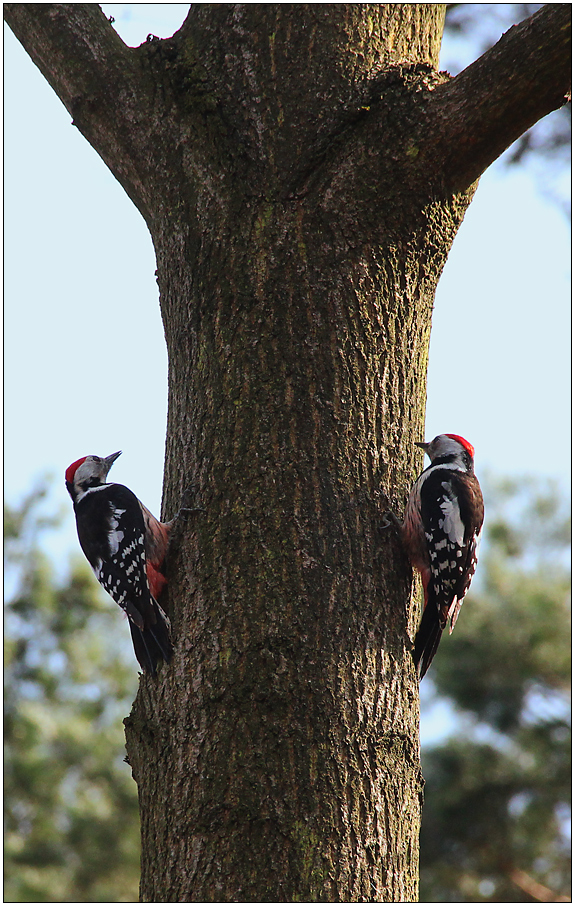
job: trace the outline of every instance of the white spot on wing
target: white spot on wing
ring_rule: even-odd
[[[463,547],[465,528],[461,519],[460,511],[456,501],[449,494],[448,488],[444,482],[442,486],[446,488],[447,494],[440,503],[440,507],[445,517],[443,524],[443,530],[451,542]]]
[[[110,554],[115,555],[118,551],[120,544],[124,537],[124,532],[118,529],[120,522],[120,517],[127,511],[124,509],[116,508],[112,507],[109,525],[109,544]]]

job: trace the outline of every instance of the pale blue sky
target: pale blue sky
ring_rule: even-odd
[[[113,479],[130,485],[152,510],[160,510],[166,416],[166,353],[158,304],[152,243],[142,218],[95,152],[72,125],[70,116],[7,28],[5,47],[5,168],[6,493],[12,503],[30,488],[35,477],[49,470],[55,477],[55,500],[69,506],[62,479],[65,466],[83,454],[125,451],[114,468]],[[556,478],[567,490],[570,466],[570,240],[566,217],[543,196],[531,171],[496,164],[485,174],[457,237],[437,293],[431,344],[427,418],[427,437],[446,431],[462,434],[474,443],[479,477],[488,470],[505,475],[528,473]],[[166,38],[182,23],[188,6],[173,4],[103,6],[126,42],[138,45],[150,32]],[[76,545],[71,518],[63,537],[71,550]]]

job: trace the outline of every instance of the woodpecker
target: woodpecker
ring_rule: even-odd
[[[413,567],[420,572],[424,591],[424,608],[414,644],[413,656],[420,678],[424,676],[430,665],[437,649],[444,628],[450,623],[450,635],[453,630],[464,598],[469,588],[477,563],[477,549],[484,517],[484,503],[479,483],[474,473],[474,448],[467,440],[457,434],[441,434],[428,443],[418,443],[432,462],[421,474],[411,490],[401,527],[402,540]]]
[[[93,455],[82,457],[69,466],[65,474],[66,486],[73,502],[80,545],[101,585],[127,614],[136,657],[144,671],[155,676],[157,663],[161,661],[169,662],[173,651],[170,636],[170,622],[156,599],[167,581],[161,570],[166,555],[171,529],[175,520],[168,523],[160,523],[128,488],[120,484],[106,483],[108,472],[122,452],[118,451],[105,458]]]

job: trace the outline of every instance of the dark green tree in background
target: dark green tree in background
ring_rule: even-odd
[[[64,578],[57,581],[51,566],[39,546],[42,533],[57,526],[58,518],[43,518],[45,487],[37,488],[18,508],[5,508],[5,568],[8,590],[5,626],[5,901],[26,902],[129,902],[137,899],[139,872],[139,836],[137,794],[128,766],[123,763],[124,745],[122,718],[128,713],[138,680],[131,662],[128,627],[118,630],[118,614],[109,606],[86,565],[78,559]]]
[[[499,484],[487,503],[491,517],[481,558],[481,581],[473,588],[457,638],[443,645],[430,673],[440,697],[450,702],[459,716],[457,732],[441,745],[423,750],[423,770],[426,781],[421,840],[421,901],[466,901],[479,902],[570,901],[570,842],[568,838],[571,781],[569,701],[570,667],[570,629],[568,552],[570,535],[565,506],[551,489],[508,482]]]
[[[567,554],[569,539],[566,516],[556,493],[539,485],[500,483],[487,495],[491,518],[481,554],[481,568],[455,638],[444,642],[429,674],[439,695],[458,715],[457,733],[437,747],[423,749],[423,768],[426,779],[421,858],[421,898],[423,902],[567,900],[570,864],[566,831],[569,813],[570,737],[567,706],[570,649]],[[43,519],[42,493],[34,492],[17,508],[5,510],[6,560],[9,590],[6,625],[6,808],[5,899],[17,902],[128,902],[137,899],[139,860],[137,796],[124,756],[122,718],[128,713],[136,683],[128,632],[118,631],[118,612],[104,597],[82,561],[75,562],[66,578],[58,581],[39,547],[42,532],[57,527],[58,519]]]

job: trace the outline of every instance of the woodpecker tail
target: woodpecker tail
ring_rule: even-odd
[[[143,670],[155,676],[157,663],[161,661],[170,662],[173,652],[169,631],[169,624],[163,612],[154,600],[154,612],[156,616],[156,622],[152,625],[148,622],[142,630],[129,619],[130,629],[135,653],[138,661]]]
[[[414,645],[413,658],[421,680],[424,676],[430,665],[437,650],[443,631],[437,609],[433,602],[428,602],[424,608],[420,624],[416,635]]]

